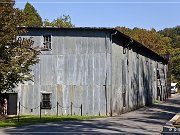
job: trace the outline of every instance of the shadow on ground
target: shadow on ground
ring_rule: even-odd
[[[93,120],[72,121],[58,122],[25,126],[21,126],[12,128],[6,128],[2,131],[7,134],[21,133],[26,134],[34,134],[41,133],[50,134],[54,133],[75,134],[90,134],[95,133],[102,134],[106,133],[131,134],[160,134],[162,130],[163,125],[170,119],[179,111],[180,111],[180,97],[178,94],[178,97],[172,99],[168,99],[165,103],[159,104],[155,104],[149,107],[142,108],[133,112],[128,112],[130,113],[123,114],[117,117],[105,118]]]

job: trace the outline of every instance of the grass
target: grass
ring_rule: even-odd
[[[55,116],[43,116],[42,115],[41,120],[39,116],[20,116],[19,121],[18,123],[18,118],[16,115],[15,117],[6,119],[0,121],[0,127],[12,127],[26,125],[36,124],[40,123],[53,122],[60,122],[70,120],[86,120],[98,118],[104,118],[108,116],[57,116],[59,117]]]
[[[176,124],[180,125],[180,117],[176,120],[175,124]]]
[[[164,101],[157,100],[156,99],[154,103],[157,104],[162,104],[163,102]]]

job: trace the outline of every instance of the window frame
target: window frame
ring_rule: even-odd
[[[52,107],[52,93],[48,92],[41,92],[41,109],[51,109]],[[45,97],[44,99],[45,94],[47,96],[48,94],[49,98]],[[50,104],[47,106],[46,105],[47,104]],[[44,102],[45,102],[47,103],[46,104],[45,104]]]
[[[41,51],[51,51],[52,49],[52,35],[50,34],[45,34],[47,35],[42,35],[43,40],[42,38],[42,40],[43,44],[42,42],[43,46],[43,48],[42,46]]]

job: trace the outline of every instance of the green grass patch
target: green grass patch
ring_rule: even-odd
[[[26,125],[36,124],[40,123],[55,122],[60,122],[70,120],[86,120],[98,118],[104,118],[108,116],[57,116],[59,117],[55,116],[42,116],[40,120],[40,116],[20,116],[19,121],[18,123],[18,118],[16,115],[16,117],[5,119],[0,121],[0,127],[12,127]]]

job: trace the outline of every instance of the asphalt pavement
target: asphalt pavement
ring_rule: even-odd
[[[138,110],[134,111],[115,117],[105,118],[101,118],[92,120],[74,121],[55,122],[49,123],[32,125],[15,127],[4,128],[0,128],[0,134],[4,134],[3,135],[7,134],[11,135],[12,134],[30,134],[28,135],[35,134],[44,134],[48,135],[53,134],[111,134],[115,133],[122,134],[128,135],[127,134],[132,135],[136,134],[141,135],[141,134],[146,135],[150,134],[151,135],[161,134],[163,127],[176,113],[180,111],[180,94],[174,94],[173,97],[162,103],[155,104],[149,107],[145,107]]]

